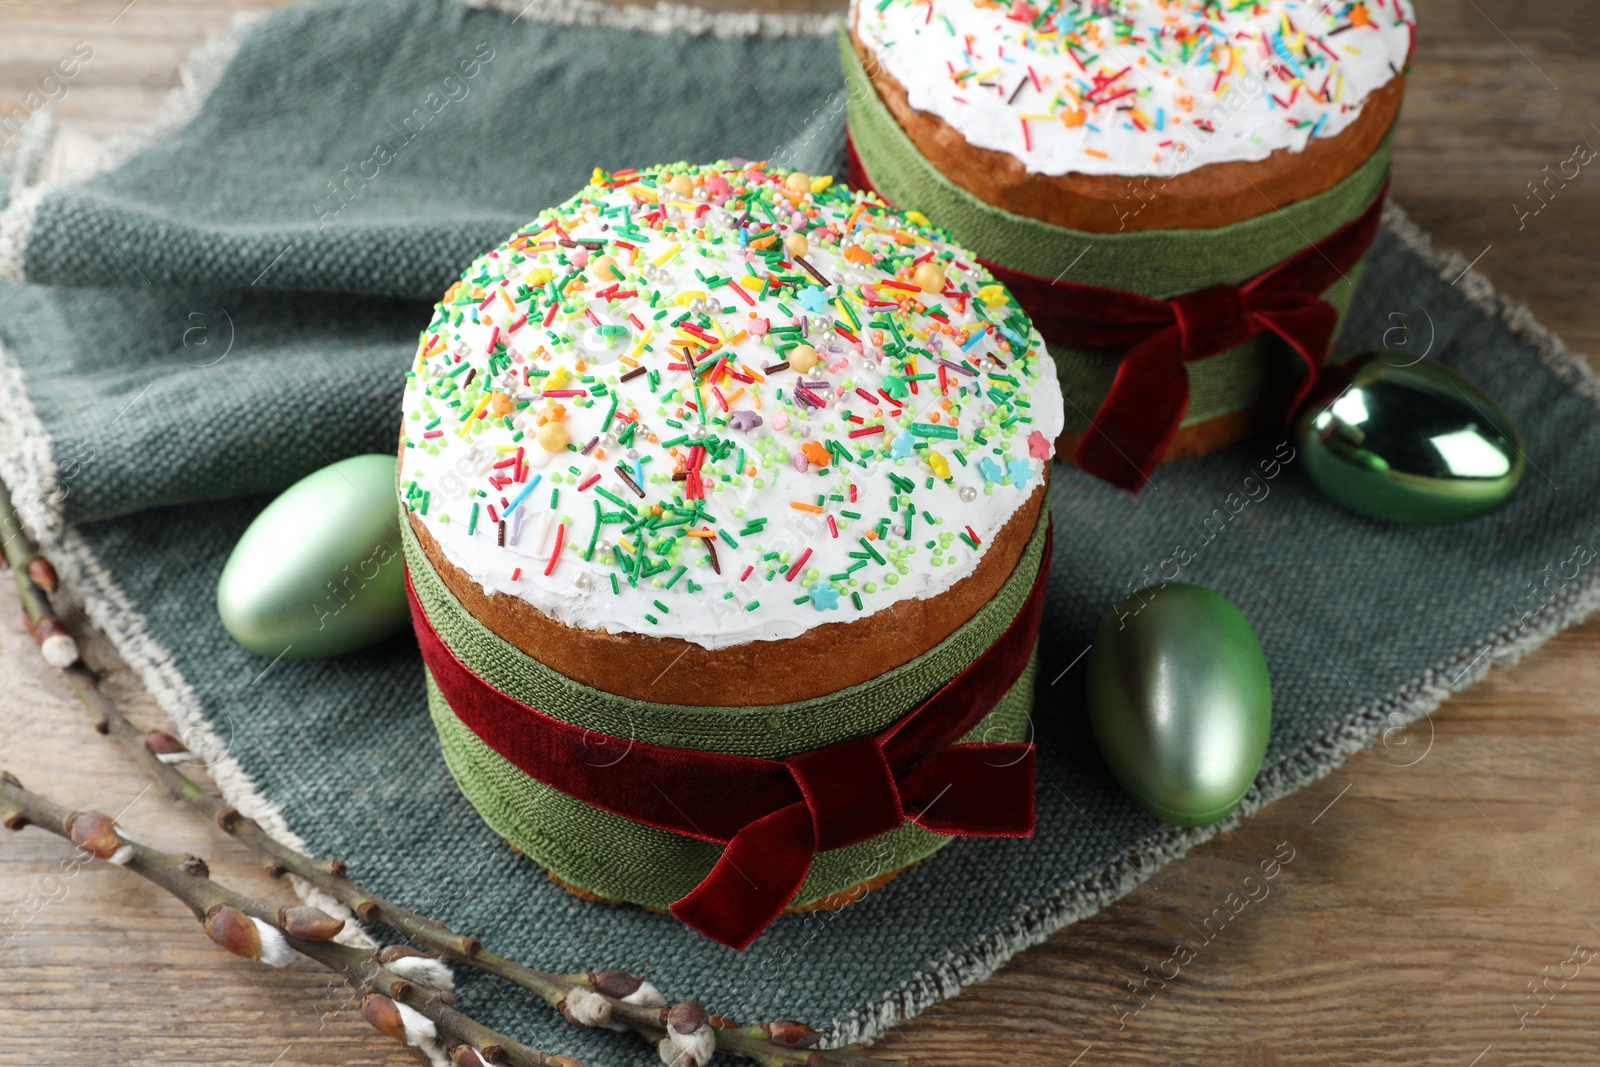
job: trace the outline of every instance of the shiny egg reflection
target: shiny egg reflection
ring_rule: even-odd
[[[1501,506],[1517,487],[1527,467],[1522,437],[1508,415],[1478,386],[1454,370],[1433,360],[1398,367],[1372,353],[1330,369],[1323,402],[1310,404],[1296,423],[1296,435],[1309,476],[1324,493],[1345,507],[1382,520],[1411,523],[1444,523],[1471,519]]]

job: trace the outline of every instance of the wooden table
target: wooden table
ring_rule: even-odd
[[[1016,958],[996,976],[901,1027],[882,1047],[943,1065],[1178,1064],[1594,1064],[1600,1057],[1600,961],[1570,964],[1576,946],[1600,948],[1600,902],[1586,893],[1600,875],[1600,820],[1593,815],[1600,776],[1600,623],[1591,622],[1451,702],[1420,728],[1433,747],[1411,767],[1416,749],[1365,752],[1328,777],[1168,867],[1124,900]],[[1600,174],[1585,171],[1521,230],[1515,206],[1582,141],[1600,145],[1600,59],[1591,0],[1419,0],[1419,53],[1396,148],[1393,195],[1442,245],[1456,247],[1580,351],[1600,344],[1600,283],[1591,247],[1600,226]],[[0,930],[0,1063],[401,1065],[418,1061],[366,1028],[325,975],[309,964],[269,972],[213,949],[178,905],[127,873],[101,865],[83,869],[8,941]],[[95,51],[57,106],[66,126],[98,137],[151,115],[187,49],[224,25],[233,10],[271,6],[271,0],[146,0],[73,3],[0,3],[0,114],[9,111],[78,40]],[[0,764],[68,803],[119,811],[130,832],[156,844],[207,855],[218,877],[257,895],[285,896],[240,847],[150,791],[135,766],[86,728],[86,719],[14,622],[0,628]],[[1280,842],[1295,852],[1267,898],[1244,911],[1151,999],[1128,989],[1149,976]],[[22,901],[69,851],[60,841],[32,831],[0,840],[0,915]],[[91,657],[150,724],[161,716],[104,642],[90,641]],[[17,618],[9,582],[0,593],[0,617]]]

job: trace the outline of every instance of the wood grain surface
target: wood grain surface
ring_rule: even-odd
[[[1594,1064],[1600,1055],[1600,901],[1588,894],[1600,874],[1600,821],[1593,816],[1600,777],[1600,622],[1573,629],[1513,669],[1499,670],[1388,748],[1371,751],[1164,870],[1124,900],[1016,958],[995,977],[926,1012],[884,1041],[884,1049],[941,1065],[1400,1064]],[[0,837],[0,915],[49,896],[0,942],[0,1064],[398,1065],[419,1062],[367,1028],[335,985],[309,963],[271,972],[213,949],[182,908],[129,874],[102,864],[79,869],[59,885],[44,881],[71,852],[38,831]],[[1600,349],[1600,275],[1592,268],[1600,205],[1600,173],[1585,170],[1533,217],[1529,188],[1584,143],[1600,144],[1600,71],[1591,0],[1419,0],[1419,49],[1396,149],[1393,195],[1442,245],[1457,247],[1580,351]],[[272,9],[271,0],[50,2],[0,3],[0,115],[19,102],[78,40],[95,50],[56,107],[65,127],[100,137],[148,117],[171,86],[184,53],[242,9]],[[207,855],[218,878],[255,894],[288,899],[239,846],[149,791],[135,766],[92,732],[64,686],[35,657],[7,582],[0,604],[0,764],[68,803],[122,812],[124,826],[155,845]],[[1195,930],[1264,859],[1290,854],[1268,893],[1204,937]],[[147,722],[161,717],[104,641],[89,641],[90,656]],[[1168,962],[1180,940],[1195,950],[1185,963]]]

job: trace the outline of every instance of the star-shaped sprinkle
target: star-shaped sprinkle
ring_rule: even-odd
[[[914,447],[915,439],[909,431],[903,431],[891,441],[891,456],[896,459],[904,459],[911,455]]]
[[[1026,460],[1010,460],[1007,465],[1010,481],[1013,486],[1020,489],[1030,481],[1034,473],[1030,462]]]
[[[1004,478],[1004,473],[1000,465],[991,458],[985,457],[980,459],[978,466],[980,473],[986,482],[993,483],[999,482]]]
[[[1053,448],[1049,440],[1038,430],[1032,432],[1028,438],[1028,449],[1031,457],[1047,461],[1051,458]]]
[[[813,606],[817,611],[832,610],[837,610],[839,603],[839,594],[830,586],[819,582],[810,587],[809,593]]]
[[[801,291],[799,295],[799,302],[802,308],[808,312],[818,314],[826,311],[829,299],[826,290],[816,286],[810,286]]]

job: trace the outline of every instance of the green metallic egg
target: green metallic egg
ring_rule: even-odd
[[[1337,503],[1380,520],[1410,523],[1446,523],[1471,519],[1501,506],[1518,486],[1526,467],[1523,439],[1510,418],[1484,391],[1449,367],[1428,359],[1401,368],[1371,353],[1330,369],[1323,401],[1309,405],[1294,427],[1306,470],[1317,486]]]
[[[217,607],[226,630],[246,649],[269,658],[315,658],[333,656],[366,646],[400,629],[408,619],[396,492],[396,458],[392,455],[371,454],[351,457],[314,472],[282,492],[248,527],[227,561],[217,586]]]
[[[1138,592],[1117,605],[1100,624],[1087,659],[1087,697],[1093,729],[1104,760],[1128,792],[1158,818],[1177,825],[1199,826],[1218,821],[1234,809],[1252,785],[1265,753],[1271,728],[1272,697],[1266,660],[1251,625],[1237,607],[1218,593],[1195,585],[1174,583]]]

